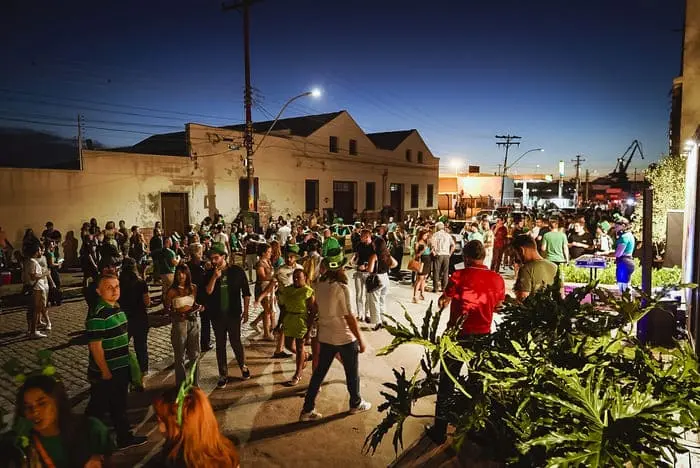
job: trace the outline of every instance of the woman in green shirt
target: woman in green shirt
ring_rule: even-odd
[[[298,269],[293,272],[293,284],[281,290],[279,296],[279,304],[281,311],[280,322],[285,338],[285,347],[296,354],[296,371],[288,385],[293,386],[299,383],[306,360],[306,354],[304,346],[304,342],[308,335],[308,330],[312,321],[311,312],[314,305],[314,290],[306,284],[306,276],[303,269]]]
[[[36,375],[28,378],[18,392],[16,402],[15,425],[15,436],[26,445],[23,452],[25,466],[51,468],[73,468],[77,467],[94,468],[101,467],[114,448],[108,429],[102,422],[94,418],[80,416],[73,414],[63,384],[52,376]]]

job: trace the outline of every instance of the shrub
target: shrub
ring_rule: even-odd
[[[652,287],[657,288],[664,288],[680,284],[682,280],[682,270],[677,267],[665,267],[652,270]],[[564,281],[574,283],[581,283],[585,284],[589,282],[590,276],[589,269],[576,267],[573,261],[569,263],[561,266],[564,277]],[[614,263],[609,262],[605,269],[598,270],[597,279],[600,284],[607,285],[612,285],[616,284],[616,277],[615,273],[616,267]],[[639,259],[634,258],[635,268],[632,276],[631,283],[633,287],[641,287],[641,280],[642,274]]]

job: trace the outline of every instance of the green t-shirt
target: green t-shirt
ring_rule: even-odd
[[[546,243],[546,259],[551,262],[560,263],[566,262],[565,251],[565,247],[569,244],[565,234],[559,231],[550,231],[543,235],[543,242]]]
[[[293,285],[286,287],[280,291],[279,298],[279,305],[284,306],[287,313],[302,314],[307,313],[306,300],[313,296],[313,289],[308,285],[298,288]]]
[[[220,279],[220,301],[221,311],[229,311],[229,302],[230,298],[229,294],[228,275],[226,271],[221,274],[222,275]]]
[[[127,326],[128,322],[127,317],[117,304],[113,306],[105,302],[100,298],[93,310],[89,312],[86,321],[86,329],[88,342],[101,342],[107,364],[111,371],[129,366],[129,340]],[[92,379],[101,379],[101,372],[90,352],[88,370],[88,377]]]
[[[172,260],[176,258],[176,254],[173,250],[168,248],[161,249],[159,256],[159,263],[158,270],[160,274],[171,274],[175,272],[176,266],[172,264]]]
[[[323,241],[322,250],[322,256],[327,256],[328,252],[331,250],[340,248],[340,245],[338,241],[335,237],[331,236]]]
[[[519,269],[518,276],[514,285],[513,290],[531,293],[535,292],[539,288],[553,284],[557,273],[557,265],[547,260],[542,259],[524,263]]]
[[[115,448],[108,428],[102,422],[96,418],[88,417],[81,431],[84,443],[87,445],[87,452],[90,456],[97,455],[109,455]],[[71,460],[62,439],[60,435],[51,437],[43,437],[39,436],[39,440],[56,468],[72,468],[76,460]]]

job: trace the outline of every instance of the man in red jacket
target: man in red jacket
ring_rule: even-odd
[[[480,240],[471,240],[463,249],[465,268],[454,272],[450,278],[447,287],[438,302],[440,309],[450,305],[450,316],[448,327],[460,326],[458,337],[463,346],[467,346],[476,339],[490,333],[494,313],[505,298],[505,284],[503,279],[498,273],[491,271],[483,263],[485,256],[485,250]],[[445,418],[449,409],[444,406],[454,391],[454,383],[447,374],[445,369],[441,367],[436,406],[436,422],[428,431],[428,436],[435,442],[441,445],[446,439],[447,422]],[[457,377],[461,370],[463,362],[447,358],[445,361],[447,369],[452,376]]]

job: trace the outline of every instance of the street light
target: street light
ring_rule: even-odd
[[[538,151],[542,152],[545,150],[542,148],[534,148],[536,149],[531,149],[525,152],[518,157],[511,165],[507,166],[504,165],[501,177],[502,178],[501,185],[501,196],[500,205],[503,206],[504,196],[505,183],[506,173],[508,169],[510,169],[527,154]]]
[[[315,88],[311,90],[300,94],[291,98],[284,104],[266,132],[255,148],[253,154],[258,150],[265,139],[271,132],[283,113],[290,104],[295,101],[304,97],[310,96],[316,99],[321,97],[322,92],[319,88]]]

